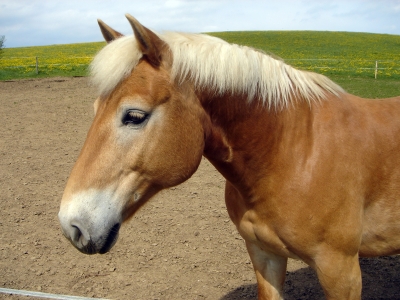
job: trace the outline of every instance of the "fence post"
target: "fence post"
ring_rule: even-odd
[[[38,58],[36,55],[36,74],[38,74]]]
[[[375,68],[375,79],[377,79],[378,67],[378,61],[376,61]]]

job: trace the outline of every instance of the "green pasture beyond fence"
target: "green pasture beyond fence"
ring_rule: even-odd
[[[88,67],[93,57],[70,57],[66,59],[65,58],[61,60],[60,57],[54,56],[55,57],[43,56],[38,56],[34,57],[16,57],[4,58],[0,60],[0,80],[4,77],[9,79],[16,78],[44,77],[59,76],[86,76],[88,72]]]
[[[389,78],[400,79],[400,36],[396,35],[338,32],[276,31],[264,31],[260,32],[228,32],[210,33],[230,42],[250,46],[268,53],[272,53],[281,58],[287,63],[299,69],[312,71],[330,76],[347,76],[384,79]],[[88,67],[93,57],[105,44],[103,41],[96,43],[89,43],[33,47],[15,48],[5,48],[0,59],[0,80],[18,78],[25,78],[55,76],[86,76]]]

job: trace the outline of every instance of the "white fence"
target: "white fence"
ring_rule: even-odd
[[[400,78],[400,60],[377,60],[355,59],[333,59],[289,58],[283,60],[287,63],[299,69],[307,70],[329,75],[345,75],[375,77],[391,77]],[[3,57],[0,61],[0,71],[24,72],[49,73],[56,71],[70,71],[75,68],[83,70],[87,67],[92,59],[92,57],[66,57],[61,58],[51,57]]]
[[[358,74],[363,76],[365,75],[369,77],[373,76],[376,78],[380,75],[387,77],[391,77],[400,78],[400,60],[376,60],[354,59],[300,59],[292,58],[290,59],[284,59],[285,62],[298,68],[313,71],[320,73],[357,75]]]

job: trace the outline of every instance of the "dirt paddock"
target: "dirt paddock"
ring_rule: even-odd
[[[254,273],[243,242],[228,217],[223,200],[224,180],[207,161],[203,161],[197,173],[187,182],[177,187],[161,192],[122,227],[119,240],[109,254],[89,256],[81,254],[62,236],[57,218],[59,203],[66,180],[82,145],[93,116],[92,104],[96,95],[85,78],[52,78],[48,79],[0,82],[1,137],[0,142],[0,188],[1,192],[0,209],[0,287],[91,297],[119,299],[255,299],[257,293]],[[400,299],[400,262],[397,256],[361,260],[363,276],[363,299]],[[285,285],[285,299],[323,299],[323,294],[313,271],[301,262],[290,260]],[[0,294],[1,299],[28,299],[25,297]]]

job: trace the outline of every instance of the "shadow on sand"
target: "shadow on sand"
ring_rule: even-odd
[[[389,257],[369,258],[361,258],[360,262],[362,273],[363,288],[362,295],[362,300],[383,299],[400,299],[400,256],[387,256]],[[287,273],[284,289],[284,299],[290,300],[299,299],[325,299],[322,289],[319,284],[316,274],[310,267]],[[223,297],[219,300],[257,299],[257,284],[240,286]]]

